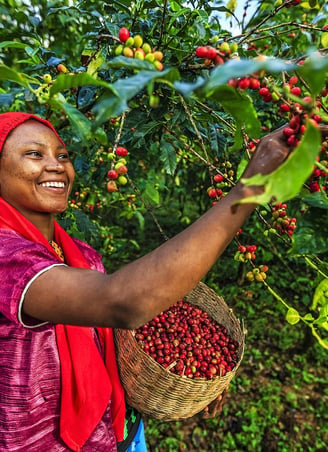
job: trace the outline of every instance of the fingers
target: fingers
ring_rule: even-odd
[[[321,124],[320,123],[319,128],[323,137],[328,137],[328,125],[326,124]]]

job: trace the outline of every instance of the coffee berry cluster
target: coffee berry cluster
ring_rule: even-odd
[[[230,59],[233,54],[237,52],[238,48],[238,43],[233,43],[229,44],[228,42],[222,42],[215,47],[212,45],[201,46],[197,47],[195,54],[196,54],[196,57],[203,59],[203,63],[207,66],[213,66],[211,65],[217,66],[222,64],[226,61]]]
[[[286,234],[291,237],[293,234],[296,227],[296,218],[289,218],[287,215],[287,204],[279,203],[272,207],[272,228],[282,234]]]
[[[321,168],[325,169],[321,169],[316,166],[314,170],[307,183],[308,186],[311,193],[318,192],[322,191],[320,190],[327,191],[328,189],[327,179],[328,167],[328,161],[326,160],[321,160],[320,162]]]
[[[140,60],[144,60],[152,63],[155,68],[160,71],[163,69],[163,65],[162,61],[163,57],[163,53],[159,50],[152,49],[149,43],[143,41],[143,37],[138,34],[131,36],[130,31],[126,27],[122,27],[119,31],[118,36],[120,43],[115,49],[114,52],[116,56],[122,55],[129,58],[134,58]]]
[[[256,245],[249,245],[247,246],[241,245],[238,246],[238,250],[234,256],[234,260],[241,262],[246,262],[251,260],[255,260],[256,258],[255,252],[257,249]]]
[[[128,154],[128,150],[122,146],[117,146],[115,150],[111,148],[108,149],[108,159],[111,163],[111,168],[107,171],[107,176],[109,180],[107,183],[107,191],[110,193],[118,191],[118,184],[122,186],[126,185],[128,181],[126,175],[128,171],[127,162],[126,158]]]
[[[268,270],[268,266],[266,265],[262,265],[258,267],[254,267],[252,270],[247,272],[246,274],[246,278],[250,281],[258,281],[260,282],[266,279],[267,276],[266,273]]]
[[[209,380],[215,377],[223,376],[228,372],[233,370],[238,361],[238,354],[239,344],[228,333],[225,327],[214,320],[203,310],[184,300],[179,300],[175,305],[164,311],[149,322],[134,331],[135,338],[140,347],[158,363],[174,374],[191,379],[201,378]]]

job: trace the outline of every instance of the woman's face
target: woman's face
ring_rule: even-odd
[[[75,173],[67,151],[55,134],[50,128],[40,122],[32,119],[16,127],[10,134],[5,142],[0,160],[0,193],[3,198],[31,221],[35,223],[46,215],[63,212],[67,208],[68,197],[71,191]]]

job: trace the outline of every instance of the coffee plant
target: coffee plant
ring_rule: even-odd
[[[285,163],[271,175],[256,175],[244,183],[264,186],[264,192],[255,198],[260,206],[229,247],[230,272],[244,276],[238,282],[241,290],[252,290],[253,285],[260,285],[264,297],[270,294],[283,308],[287,322],[292,325],[302,322],[324,348],[328,349],[328,324],[327,209],[328,142],[321,140],[319,124],[327,124],[328,60],[326,56],[328,44],[327,5],[323,0],[304,2],[292,0],[260,1],[254,11],[251,2],[244,2],[242,20],[237,19],[234,2],[162,2],[147,0],[135,2],[64,1],[60,2],[32,1],[28,3],[7,0],[1,3],[0,50],[0,111],[23,110],[41,115],[51,120],[71,150],[77,176],[69,209],[60,220],[71,233],[90,242],[103,254],[108,271],[131,260],[180,230],[225,196],[240,177],[260,138],[280,126],[292,151]],[[300,304],[297,288],[290,292],[282,281],[291,265],[300,276],[309,279],[311,301]],[[220,285],[224,285],[224,271]]]

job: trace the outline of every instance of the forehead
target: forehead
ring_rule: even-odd
[[[44,137],[44,139],[57,139],[60,143],[60,141],[54,132],[46,125],[34,119],[30,119],[13,129],[9,134],[5,142],[5,146],[9,142],[20,140],[27,141],[31,139],[31,137]]]

